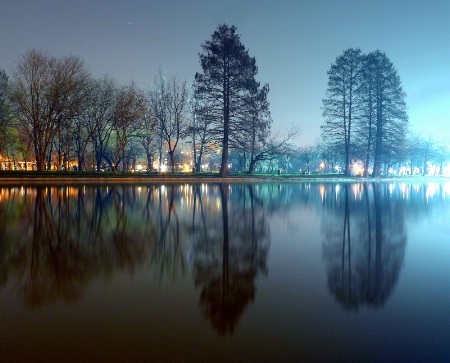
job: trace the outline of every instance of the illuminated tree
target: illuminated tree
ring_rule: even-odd
[[[220,26],[212,35],[211,40],[205,42],[202,46],[203,52],[199,56],[203,73],[197,73],[195,77],[200,92],[207,101],[209,106],[214,126],[213,135],[222,148],[222,155],[220,173],[222,177],[226,176],[228,171],[228,160],[229,150],[241,130],[239,126],[246,111],[246,103],[248,97],[257,85],[255,78],[257,71],[255,58],[250,57],[242,43],[234,25],[230,27],[224,24]]]

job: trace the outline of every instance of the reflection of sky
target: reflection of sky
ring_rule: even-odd
[[[433,182],[421,183],[391,182],[388,187],[390,195],[394,195],[403,199],[409,199],[412,195],[421,196],[424,194],[427,202],[434,199],[450,200],[450,182]],[[352,185],[352,191],[353,199],[361,201],[364,193],[363,183],[356,183]],[[320,188],[320,193],[322,201],[323,202],[327,195],[327,191],[323,184]],[[336,184],[334,191],[335,197],[338,198],[338,195],[342,192],[339,184]],[[366,186],[369,190],[373,187],[369,182]]]

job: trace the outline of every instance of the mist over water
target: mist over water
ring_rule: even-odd
[[[443,361],[450,357],[447,338],[450,334],[450,267],[450,183],[397,183],[297,183],[45,186],[0,187],[0,336],[2,340],[0,354],[9,360],[78,360],[231,361],[370,360],[411,359]]]

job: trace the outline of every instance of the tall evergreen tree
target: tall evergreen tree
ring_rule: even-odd
[[[373,157],[374,149],[374,144],[376,129],[376,81],[375,83],[377,63],[373,52],[362,57],[362,64],[360,89],[358,89],[359,97],[359,106],[361,109],[361,114],[356,126],[356,142],[358,151],[358,155],[364,162],[364,176],[367,177],[368,173],[369,164]]]
[[[228,173],[228,159],[229,149],[240,130],[239,126],[242,115],[246,109],[246,101],[248,96],[257,85],[255,78],[257,71],[255,58],[250,57],[234,27],[223,24],[212,35],[211,40],[207,41],[202,45],[203,53],[199,54],[202,69],[204,73],[197,73],[195,77],[199,91],[206,100],[206,104],[211,106],[211,114],[214,125],[213,134],[222,147],[222,156],[220,174],[223,178]]]
[[[365,165],[365,175],[367,176],[369,164],[373,158],[373,176],[378,176],[383,164],[386,168],[392,163],[400,161],[403,156],[405,138],[408,121],[406,111],[405,95],[402,89],[400,79],[394,66],[384,53],[378,50],[367,55],[362,55],[359,49],[348,49],[335,62],[328,73],[329,78],[327,92],[327,98],[323,100],[323,114],[325,118],[325,124],[321,127],[324,141],[335,150],[341,150],[345,157],[345,173],[350,174],[352,157],[363,160]]]
[[[383,52],[378,50],[370,54],[375,64],[374,69],[374,77],[376,97],[376,126],[374,155],[373,176],[378,176],[381,171],[381,165],[383,161],[386,165],[401,158],[401,154],[405,142],[408,120],[406,109],[405,94],[402,89],[400,78],[393,64]]]
[[[329,80],[326,95],[326,99],[323,100],[323,114],[326,120],[322,127],[322,135],[325,141],[333,146],[343,148],[345,155],[345,166],[344,171],[346,175],[350,174],[351,162],[351,156],[353,136],[353,123],[358,118],[357,98],[361,75],[361,50],[350,48],[337,58],[328,73]]]

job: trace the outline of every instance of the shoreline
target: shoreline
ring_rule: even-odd
[[[15,172],[0,172],[0,186],[5,185],[30,184],[135,184],[188,183],[285,183],[319,182],[321,183],[332,182],[369,183],[384,182],[441,182],[450,181],[450,176],[383,176],[375,178],[370,177],[348,176],[334,174],[306,175],[298,175],[292,174],[284,175],[233,175],[223,178],[213,174],[200,175],[186,174],[188,175],[178,174],[174,175],[166,174],[154,174],[130,175],[110,174],[106,175],[80,174],[74,174],[72,173],[65,175],[61,173],[49,174],[41,173],[37,174],[31,173],[20,173],[23,175],[11,175]]]

